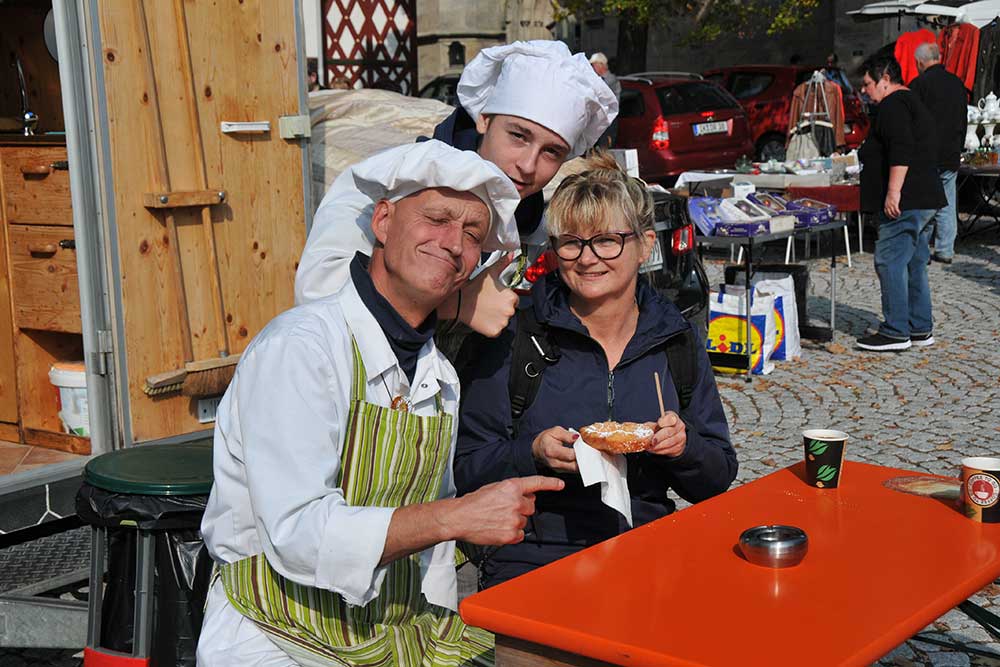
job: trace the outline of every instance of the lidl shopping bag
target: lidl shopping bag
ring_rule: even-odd
[[[776,336],[774,350],[771,359],[776,361],[796,359],[801,356],[801,340],[799,332],[798,313],[794,284],[794,280],[790,274],[777,272],[766,272],[753,275],[752,282],[758,293],[772,295],[774,299],[775,331]],[[734,277],[738,286],[745,282],[741,273]],[[733,286],[726,286],[724,289],[733,290]]]
[[[742,287],[724,286],[723,291],[712,292],[710,296],[709,326],[706,348],[711,352],[743,356],[747,353],[746,294]],[[769,374],[774,367],[770,359],[774,349],[776,335],[774,313],[774,297],[760,293],[753,296],[750,320],[750,339],[749,344],[751,371],[755,374]],[[715,370],[722,372],[740,372],[745,367],[740,359],[734,360],[732,366],[714,365]]]

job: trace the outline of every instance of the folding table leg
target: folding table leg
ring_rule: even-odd
[[[858,233],[858,246],[857,250],[858,254],[864,254],[863,247],[863,220],[860,212],[855,212],[850,215],[856,216],[857,221]]]
[[[835,244],[833,234],[831,234],[831,242],[830,246],[831,253],[830,294],[830,340],[833,341],[835,333],[835,317],[836,295],[836,269],[837,265]]]
[[[959,604],[958,608],[965,613],[973,620],[980,624],[996,641],[1000,641],[1000,617],[993,613],[968,600]]]
[[[980,649],[974,647],[945,640],[942,640],[922,634],[912,636],[912,640],[923,642],[938,646],[955,649],[970,655],[976,655],[991,658],[1000,659],[1000,654],[993,652]]]
[[[790,257],[793,251],[794,247],[794,236],[789,236],[786,243],[785,264],[790,264]]]
[[[844,236],[847,259],[848,268],[852,268],[851,253],[851,249],[850,245],[849,238],[848,226],[845,225],[844,230]]]

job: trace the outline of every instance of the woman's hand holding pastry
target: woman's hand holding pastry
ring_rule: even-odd
[[[679,457],[684,453],[686,445],[686,425],[675,412],[668,411],[657,421],[654,428],[653,443],[647,450],[650,454],[663,455],[673,458]]]
[[[562,427],[556,426],[541,432],[532,443],[532,453],[536,461],[557,472],[567,472],[578,473],[579,471],[576,461],[576,454],[572,446],[579,436]]]

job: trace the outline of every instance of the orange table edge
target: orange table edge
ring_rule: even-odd
[[[459,611],[466,622],[506,636],[619,665],[801,665],[859,665],[873,662],[1000,576],[1000,524],[984,525],[965,518],[952,503],[890,490],[881,483],[890,478],[921,473],[847,461],[839,489],[815,489],[805,484],[801,462],[464,600]],[[804,528],[810,537],[810,551],[799,566],[778,570],[759,567],[744,560],[736,545],[745,527],[780,522]]]

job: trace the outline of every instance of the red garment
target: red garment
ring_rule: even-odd
[[[943,29],[938,38],[938,42],[941,52],[941,60],[946,69],[960,78],[968,91],[972,91],[975,81],[979,40],[979,29],[972,24],[965,23],[951,25]]]
[[[904,33],[897,39],[894,52],[895,58],[900,65],[902,74],[903,83],[907,84],[919,75],[915,61],[914,53],[919,44],[930,42],[935,44],[937,40],[933,32],[927,29],[920,30]]]

